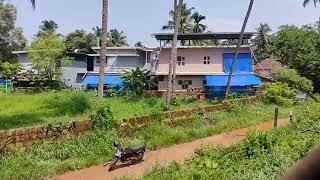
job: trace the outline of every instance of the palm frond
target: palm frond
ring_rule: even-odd
[[[34,9],[36,8],[35,4],[36,6],[35,2],[36,4],[36,0],[30,0],[33,8]]]

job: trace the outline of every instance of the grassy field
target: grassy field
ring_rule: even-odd
[[[194,118],[191,122],[183,123],[173,127],[167,124],[167,121],[155,121],[144,127],[142,127],[131,137],[123,138],[117,137],[116,131],[96,130],[80,137],[65,141],[54,142],[46,144],[35,145],[29,149],[24,153],[17,152],[13,152],[3,157],[0,157],[0,177],[7,179],[38,179],[63,173],[67,171],[75,170],[94,165],[110,160],[114,153],[112,145],[113,140],[118,139],[128,145],[142,142],[146,142],[149,150],[168,146],[215,134],[235,128],[245,127],[257,124],[268,119],[272,119],[275,106],[258,103],[255,105],[235,105],[224,111],[212,113],[210,115],[209,122],[205,122],[199,117]],[[281,115],[286,116],[289,108],[281,108]],[[307,105],[302,105],[294,108],[299,109]]]
[[[166,168],[159,167],[147,175],[142,179],[183,179],[231,179],[263,179],[267,180],[272,179],[277,179],[286,173],[287,170],[297,161],[306,155],[309,151],[320,143],[320,104],[315,105],[310,105],[300,109],[295,109],[298,113],[297,122],[287,127],[278,128],[266,133],[254,133],[241,142],[237,144],[227,148],[216,146],[209,146],[200,150],[183,165],[175,163]]]
[[[14,94],[10,95],[0,94],[0,130],[44,124],[80,120],[86,118],[90,115],[91,108],[96,100],[95,94],[88,92],[66,90],[68,91],[54,92],[50,92],[35,94]],[[116,119],[121,119],[150,114],[156,112],[161,112],[165,110],[171,110],[187,108],[195,106],[202,106],[210,104],[217,103],[216,101],[199,102],[196,98],[180,99],[176,99],[168,108],[165,104],[165,100],[160,98],[144,98],[130,99],[121,97],[105,98],[107,103],[111,108],[113,114]]]

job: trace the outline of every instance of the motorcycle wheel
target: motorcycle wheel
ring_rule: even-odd
[[[114,158],[110,164],[108,171],[112,171],[114,168],[118,160],[117,158]]]

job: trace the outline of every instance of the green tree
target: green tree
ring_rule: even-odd
[[[145,48],[143,47],[145,47],[141,41],[139,41],[135,43],[135,47]]]
[[[253,41],[255,48],[256,48],[255,53],[259,60],[260,59],[267,57],[269,55],[268,52],[268,47],[270,44],[270,40],[271,36],[268,34],[272,31],[269,25],[265,23],[261,23],[259,27],[260,28],[257,28],[258,35],[257,36]]]
[[[4,63],[0,63],[0,77],[3,77],[7,79],[14,80],[17,76],[20,71],[21,71],[21,67],[20,64],[5,62]]]
[[[305,0],[304,0],[303,5],[305,7],[309,4],[311,0]],[[314,2],[314,6],[318,5],[317,4],[318,2],[319,4],[320,0],[312,0]]]
[[[248,22],[253,6],[254,2],[254,0],[250,0],[250,2],[246,15],[245,19],[243,23],[239,39],[237,43],[237,47],[236,48],[234,57],[232,61],[230,72],[228,78],[226,90],[226,96],[229,96],[231,85],[231,81],[233,73],[235,66],[236,61],[238,57],[239,50],[242,42],[244,31],[245,33],[246,26]]]
[[[119,31],[116,29],[111,29],[108,35],[108,46],[111,47],[121,47],[128,46],[127,39],[127,37],[125,36],[123,31]]]
[[[307,93],[312,94],[313,90],[314,90],[313,83],[312,81],[306,78],[301,76],[296,70],[292,69],[283,68],[281,69],[275,70],[272,74],[273,79],[276,81],[288,84],[291,88]]]
[[[191,17],[195,8],[194,7],[188,8],[187,4],[185,2],[182,6],[180,21],[179,26],[179,31],[177,32],[181,33],[192,32],[193,30],[193,24],[192,19]],[[169,16],[170,16],[172,20],[168,21],[167,25],[162,26],[162,30],[174,30],[174,10],[172,10],[169,12]]]
[[[191,17],[193,21],[194,25],[193,26],[193,33],[200,33],[204,32],[207,28],[207,26],[206,25],[201,23],[202,21],[206,19],[206,16],[201,15],[199,12],[194,12]]]
[[[40,31],[38,32],[36,36],[40,37],[39,36],[49,33],[47,34],[56,34],[58,28],[58,24],[55,21],[51,20],[44,20],[43,22],[42,20],[42,24],[39,27]]]
[[[313,29],[302,28],[294,26],[281,26],[279,31],[271,39],[271,44],[270,49],[274,56],[275,56],[280,60],[282,64],[286,65],[289,67],[297,70],[299,74],[313,81],[314,85],[316,91],[320,91],[320,35],[318,31]]]
[[[100,26],[95,26],[97,27],[91,29],[93,30],[95,37],[96,35],[97,41],[96,42],[96,46],[101,46],[101,42],[102,28],[98,27]]]
[[[140,68],[136,68],[129,71],[125,71],[125,73],[121,75],[124,82],[124,91],[130,95],[134,96],[135,97],[141,97],[145,88],[154,85],[154,80],[151,76],[151,72],[147,70],[141,70]]]
[[[95,35],[92,33],[88,33],[84,30],[76,30],[76,31],[69,33],[66,37],[66,45],[69,52],[73,52],[77,51],[79,53],[91,53],[93,52],[92,47],[94,47],[96,45],[97,39],[96,35]]]
[[[10,52],[13,52],[11,51],[24,49],[26,45],[26,40],[22,33],[24,33],[23,32],[22,28],[18,27],[15,26],[17,16],[17,12],[15,7],[11,4],[6,3],[5,4],[3,0],[0,0],[0,22],[1,20],[0,27],[0,61],[11,60],[13,60],[15,56]]]
[[[31,44],[28,50],[30,59],[32,60],[33,66],[38,72],[38,74],[42,79],[47,80],[57,80],[60,78],[61,72],[61,65],[66,63],[70,61],[70,58],[69,58],[64,55],[67,49],[63,38],[57,35],[51,34],[46,34],[35,38]]]

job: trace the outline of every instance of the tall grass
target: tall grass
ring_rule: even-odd
[[[209,146],[200,150],[190,159],[183,165],[175,163],[166,168],[159,167],[147,175],[142,179],[231,179],[267,179],[277,179],[281,176],[298,160],[303,157],[314,147],[320,143],[320,104],[310,104],[302,108],[297,108],[297,122],[287,127],[278,128],[266,133],[254,133],[241,142],[232,146],[227,148],[219,146]],[[309,110],[309,116],[304,115]]]
[[[64,172],[78,169],[109,161],[114,154],[112,144],[112,140],[119,139],[127,145],[143,142],[146,142],[149,150],[167,146],[174,144],[188,141],[218,133],[234,128],[238,128],[260,123],[263,120],[265,120],[273,114],[274,106],[259,104],[253,105],[235,106],[231,109],[224,111],[210,114],[211,120],[215,120],[215,123],[205,122],[199,117],[197,117],[191,121],[173,127],[167,124],[166,121],[154,122],[146,126],[139,129],[133,137],[122,138],[116,137],[116,131],[96,130],[88,134],[70,140],[66,140],[33,146],[24,153],[18,152],[14,152],[0,158],[0,177],[3,179],[40,179],[46,177],[64,173]],[[238,110],[231,110],[241,108],[241,113],[237,118]],[[239,119],[240,116],[244,117]]]

